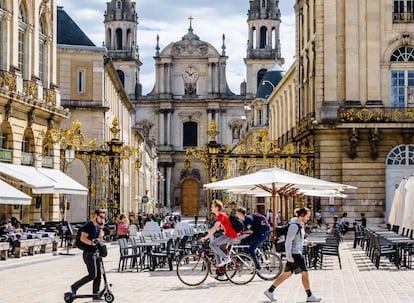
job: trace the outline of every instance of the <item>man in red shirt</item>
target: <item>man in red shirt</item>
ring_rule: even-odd
[[[226,213],[222,212],[223,208],[223,205],[221,201],[214,199],[211,205],[211,210],[216,216],[216,221],[213,227],[209,230],[208,234],[200,239],[200,241],[204,241],[214,235],[214,234],[221,225],[224,230],[224,234],[215,239],[210,242],[210,247],[215,253],[217,266],[220,267],[225,265],[231,261],[230,257],[220,248],[223,245],[228,243],[232,240],[238,237],[237,232],[232,228],[229,217]]]

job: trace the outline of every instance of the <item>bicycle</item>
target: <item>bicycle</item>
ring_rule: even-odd
[[[254,250],[261,266],[261,270],[257,271],[257,275],[262,279],[268,281],[276,279],[281,273],[283,269],[282,258],[277,254],[271,251],[263,250],[259,247]],[[238,245],[234,245],[234,249],[245,249],[249,248],[249,244],[242,244]]]
[[[227,247],[228,252],[231,262],[222,267],[217,267],[216,265],[214,253],[210,248],[199,244],[196,252],[185,255],[181,257],[177,264],[176,273],[181,282],[189,286],[198,286],[206,280],[209,274],[213,274],[213,269],[216,269],[217,276],[216,280],[228,280],[235,284],[240,285],[246,284],[252,280],[257,272],[253,258],[248,254],[241,252],[236,252],[233,248],[233,243],[229,243]]]

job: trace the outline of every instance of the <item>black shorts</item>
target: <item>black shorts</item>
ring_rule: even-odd
[[[294,260],[294,262],[293,263],[287,262],[285,268],[285,272],[289,272],[297,274],[302,272],[303,271],[307,272],[307,269],[304,258],[302,255],[298,254],[293,254],[292,256]]]

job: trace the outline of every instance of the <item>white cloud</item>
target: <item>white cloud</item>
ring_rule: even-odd
[[[143,93],[148,93],[153,87],[155,78],[154,73],[154,59],[157,33],[160,37],[160,45],[161,49],[170,43],[180,40],[182,36],[186,34],[189,26],[189,16],[193,17],[192,25],[195,33],[201,40],[211,43],[221,54],[222,40],[222,34],[225,33],[226,54],[229,58],[227,62],[227,80],[232,92],[240,93],[240,84],[245,78],[245,68],[243,59],[246,55],[246,47],[248,31],[247,21],[247,13],[249,6],[248,0],[145,0],[136,0],[136,4],[139,20],[137,41],[140,49],[140,59],[143,63],[140,80],[143,86]],[[104,15],[107,1],[101,0],[58,0],[58,5],[62,6],[69,15],[96,45],[100,46],[104,40]],[[287,70],[293,61],[294,51],[294,12],[293,8],[295,0],[283,0],[279,3],[282,15],[281,36],[282,55],[285,59],[285,69]]]

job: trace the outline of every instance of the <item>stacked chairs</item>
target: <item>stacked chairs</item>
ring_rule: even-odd
[[[365,230],[363,226],[359,225],[355,225],[355,234],[354,239],[353,248],[356,248],[358,244],[360,246],[362,247],[360,248],[364,248],[365,238]]]
[[[382,239],[377,235],[373,233],[372,232],[373,246],[373,252],[372,259],[377,269],[379,268],[380,260],[381,256],[387,256],[392,263],[395,256],[396,252],[396,251],[392,244],[385,240],[386,239]]]
[[[128,264],[128,260],[131,260],[130,264],[130,268],[131,268],[138,264],[138,259],[141,255],[141,254],[136,247],[135,250],[132,244],[131,248],[128,243],[127,239],[123,238],[119,239],[118,240],[119,250],[120,254],[118,268],[118,273],[121,269],[122,271],[126,270]]]

